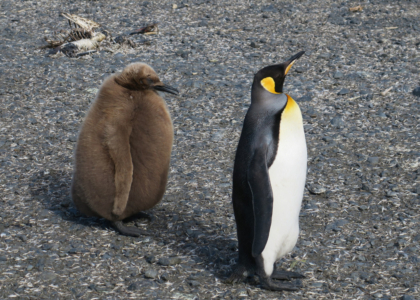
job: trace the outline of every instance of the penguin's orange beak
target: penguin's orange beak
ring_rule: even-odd
[[[287,66],[285,70],[285,74],[286,76],[288,72],[296,60],[300,58],[305,52],[306,51],[300,51],[300,52],[292,56],[289,60],[285,62],[285,66],[286,64]]]

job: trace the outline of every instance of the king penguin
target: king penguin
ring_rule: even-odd
[[[298,239],[299,227],[299,215],[305,184],[307,168],[307,150],[301,112],[297,103],[288,95],[282,92],[285,77],[295,61],[303,55],[303,51],[293,56],[284,63],[268,66],[260,70],[255,74],[251,92],[251,104],[246,115],[236,154],[234,166],[232,199],[237,227],[239,256],[238,263],[227,282],[234,282],[243,281],[247,276],[257,274],[263,288],[271,290],[294,290],[298,289],[291,283],[272,280],[277,279],[303,278],[304,276],[294,272],[280,271],[274,271],[274,263],[293,249]]]
[[[178,94],[176,89],[161,82],[154,70],[145,63],[134,63],[127,66],[121,73],[110,76],[103,83],[83,123],[78,139],[75,155],[75,167],[72,184],[72,198],[77,208],[87,216],[93,216],[102,217],[112,222],[113,226],[122,234],[132,236],[138,236],[145,232],[137,228],[124,226],[122,220],[134,216],[148,216],[141,212],[151,208],[160,201],[164,193],[166,186],[173,140],[173,127],[169,111],[163,98],[159,95],[157,91]]]

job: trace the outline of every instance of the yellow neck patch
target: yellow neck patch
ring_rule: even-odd
[[[275,83],[273,78],[271,77],[267,77],[263,79],[262,79],[260,83],[265,89],[271,93],[276,94],[281,94],[277,92],[275,90]]]

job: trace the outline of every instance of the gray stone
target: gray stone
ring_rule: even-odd
[[[268,6],[263,6],[261,10],[261,12],[277,12],[277,8],[273,5],[266,5]]]
[[[326,188],[320,185],[316,184],[312,184],[308,186],[308,191],[313,194],[317,195],[324,194],[326,192]]]
[[[68,250],[68,253],[71,254],[77,254],[82,252],[80,249],[76,248],[70,248],[72,249]]]
[[[17,236],[21,241],[26,242],[27,241],[27,237],[24,235],[19,235]]]
[[[133,282],[135,283],[131,283],[128,287],[127,289],[130,291],[132,291],[141,290],[141,289],[143,286],[138,282]]]
[[[416,299],[412,296],[408,295],[404,295],[399,299],[402,300],[414,300]]]
[[[306,112],[305,114],[311,117],[311,118],[315,118],[319,115],[318,114],[313,108],[309,108]]]
[[[345,124],[345,123],[342,119],[342,118],[338,116],[336,117],[335,117],[330,121],[333,126],[336,127],[344,126]]]
[[[171,277],[168,273],[164,273],[159,277],[165,281],[169,281],[171,278]]]
[[[344,88],[340,90],[337,94],[338,95],[345,95],[351,92],[350,91],[350,90],[346,88]]]
[[[371,164],[374,165],[379,163],[379,157],[370,157],[366,160]]]
[[[321,58],[325,59],[329,59],[331,57],[331,53],[325,52],[323,53],[322,53],[318,56]]]
[[[54,91],[61,93],[66,92],[69,90],[67,88],[63,87],[59,87],[54,89],[56,90]]]
[[[217,142],[223,139],[225,132],[225,130],[220,130],[217,132],[213,133],[211,137],[211,141],[216,142]]]
[[[345,225],[349,223],[349,221],[345,219],[340,219],[339,221],[338,219],[335,223],[338,225],[336,226],[341,226]]]
[[[54,246],[52,244],[43,244],[41,248],[41,249],[45,250],[49,250]]]
[[[182,260],[178,257],[174,257],[166,258],[168,257],[163,257],[158,260],[159,265],[168,266],[180,264]]]
[[[296,101],[301,102],[308,102],[312,100],[312,96],[309,94],[307,94],[301,97],[296,99]]]
[[[316,288],[319,288],[323,286],[323,282],[313,282],[311,285]]]
[[[341,231],[341,227],[349,223],[349,221],[344,219],[341,219],[327,225],[326,228],[327,232],[328,230],[337,231]]]
[[[176,292],[172,294],[171,299],[188,300],[193,300],[197,299],[196,296],[192,295],[193,294],[188,294],[177,292]]]
[[[153,269],[150,269],[146,270],[144,274],[145,278],[153,279],[157,278],[158,274],[159,273],[155,270]]]
[[[368,206],[364,205],[361,205],[359,208],[361,211],[368,210]]]
[[[334,73],[333,76],[334,79],[340,79],[344,77],[344,74],[342,72],[338,71]]]
[[[42,272],[44,269],[46,263],[46,259],[45,257],[41,257],[38,261],[36,265],[36,268],[39,269],[37,270]]]
[[[49,271],[47,271],[41,274],[41,278],[46,281],[50,281],[54,280],[57,276],[57,274],[54,274],[56,273]]]
[[[150,255],[145,257],[146,261],[150,264],[154,264],[153,263],[157,262],[157,260],[155,256],[154,255]]]
[[[194,280],[190,280],[192,281],[189,281],[189,285],[193,287],[196,287],[201,285],[199,281]]]
[[[418,87],[414,89],[412,93],[414,96],[420,97],[420,87]]]

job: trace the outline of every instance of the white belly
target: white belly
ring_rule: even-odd
[[[269,173],[273,196],[273,209],[271,226],[267,243],[262,253],[264,264],[264,268],[267,275],[271,275],[273,271],[273,266],[275,262],[293,249],[297,241],[299,230],[299,216],[306,178],[307,164],[307,153],[302,121],[300,110],[292,98],[294,108],[285,115],[286,111],[282,114],[282,120],[280,126],[280,138],[276,158],[269,169]]]

